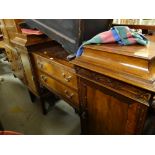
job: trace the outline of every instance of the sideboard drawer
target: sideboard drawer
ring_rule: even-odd
[[[50,90],[55,92],[70,103],[75,107],[77,108],[79,107],[78,94],[76,91],[64,85],[60,82],[56,80],[41,72],[39,72],[39,78],[41,83]]]
[[[74,69],[68,67],[54,61],[50,60],[47,59],[39,56],[35,56],[35,60],[37,68],[43,72],[49,75],[50,76],[51,76],[55,79],[59,80],[60,81],[66,85],[77,90],[77,78],[75,72],[74,74]]]

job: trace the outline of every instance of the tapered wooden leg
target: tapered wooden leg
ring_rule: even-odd
[[[79,115],[79,110],[75,108],[74,109],[75,113]]]
[[[36,98],[36,97],[33,93],[29,91],[30,99],[31,97],[31,102],[35,102]]]
[[[16,78],[18,77],[14,74],[13,73],[14,78]]]
[[[44,97],[40,97],[39,102],[40,100],[42,111],[43,114],[46,115],[48,111],[47,112],[45,99]]]
[[[87,127],[87,117],[88,117],[85,111],[81,112],[80,111],[80,115],[81,129],[81,135],[87,135],[88,134]]]
[[[49,95],[45,97],[44,95],[44,97],[40,97],[40,100],[39,98],[41,105],[43,114],[45,115],[53,108],[55,104],[59,99],[59,98],[52,94],[49,94]]]

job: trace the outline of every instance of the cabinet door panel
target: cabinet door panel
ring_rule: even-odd
[[[93,88],[89,86],[87,86],[87,99],[88,123],[88,132],[91,134],[120,134],[124,132],[128,115],[128,105],[127,103],[123,103],[117,99],[109,95],[108,95],[101,91]]]

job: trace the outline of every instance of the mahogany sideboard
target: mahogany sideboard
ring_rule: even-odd
[[[81,119],[81,126],[82,134],[151,134],[155,133],[154,93],[155,91],[154,84],[154,60],[155,36],[149,37],[150,43],[147,47],[138,45],[128,46],[121,46],[116,44],[98,45],[89,45],[85,46],[83,55],[71,61],[66,61],[67,53],[59,44],[49,45],[44,48],[38,49],[32,53],[37,78],[40,84],[69,103],[78,113]]]
[[[155,111],[154,113],[155,103],[154,98],[155,90],[154,82],[155,76],[155,55],[154,51],[155,47],[155,36],[149,36],[150,43],[146,47],[138,45],[126,46],[121,46],[117,44],[88,45],[84,47],[84,53],[79,57],[71,61],[67,61],[66,57],[69,54],[57,43],[44,36],[35,36],[31,35],[29,36],[21,33],[19,26],[20,20],[11,20],[1,20],[2,26],[3,24],[2,30],[4,37],[4,46],[13,71],[16,76],[21,79],[31,92],[40,98],[42,103],[44,113],[45,113],[44,100],[43,96],[45,95],[43,91],[45,88],[62,99],[66,101],[74,108],[79,115],[81,120],[81,128],[82,134],[155,134]]]
[[[151,134],[155,133],[154,131],[150,133],[148,127],[155,129],[155,119],[152,120],[150,125],[148,120],[154,118],[154,101],[155,87],[154,83],[155,77],[155,36],[150,36],[149,38],[150,42],[148,46],[145,47],[140,45],[127,46],[123,46],[116,44],[92,45],[88,45],[84,47],[84,53],[79,57],[72,61],[74,65],[78,78],[79,97],[79,101],[81,109],[81,114],[82,132],[85,134],[147,134]]]

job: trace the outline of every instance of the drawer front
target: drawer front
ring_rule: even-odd
[[[64,85],[58,81],[57,81],[46,75],[41,72],[39,72],[39,78],[41,83],[46,87],[52,91],[56,92],[57,94],[63,96],[61,97],[65,99],[70,102],[71,102],[71,104],[75,107],[79,108],[78,93],[70,88]]]
[[[41,71],[46,73],[54,78],[59,80],[65,84],[66,85],[77,90],[77,79],[76,74],[75,74],[73,69],[62,65],[52,61],[53,60],[49,60],[39,57],[38,55],[36,58],[35,56],[35,61],[38,69],[41,70]]]

